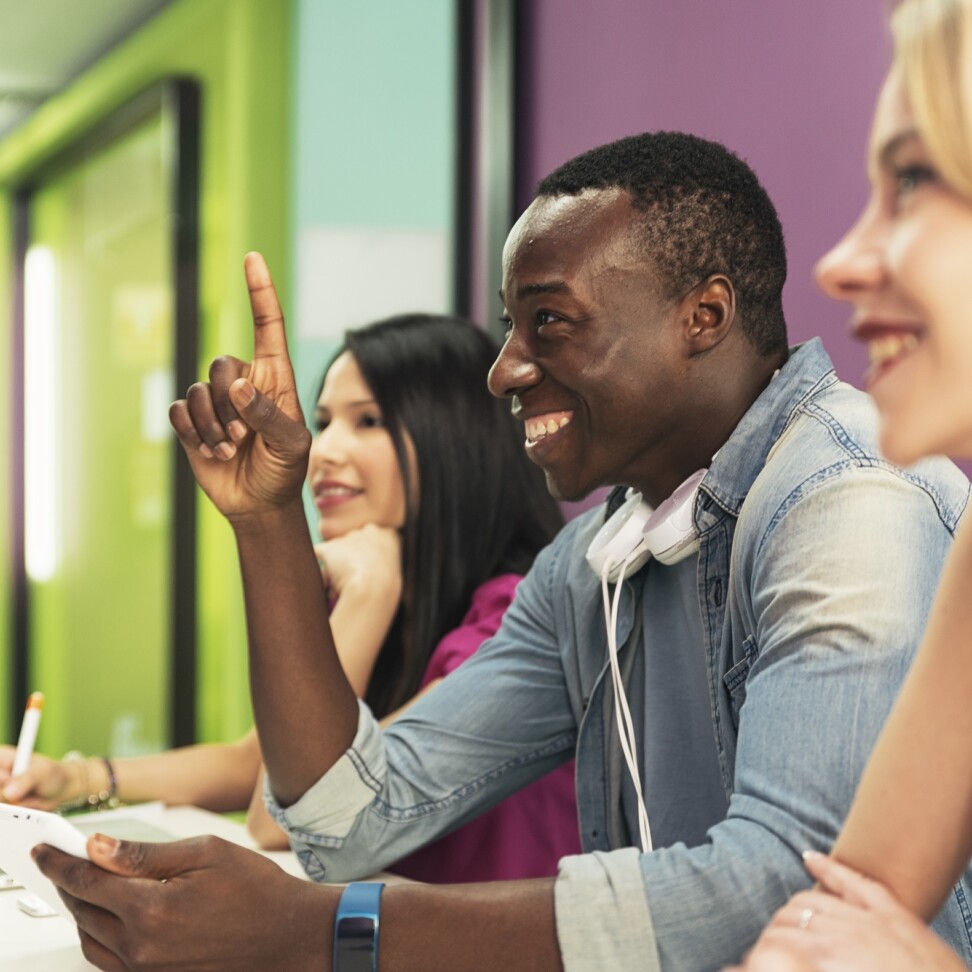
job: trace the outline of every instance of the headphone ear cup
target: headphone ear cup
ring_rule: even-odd
[[[610,561],[607,577],[608,582],[616,582],[624,563],[626,576],[633,574],[653,556],[666,566],[677,563],[699,550],[699,538],[694,519],[695,497],[708,470],[701,469],[688,478],[655,510],[634,491],[601,528],[590,543],[585,557],[599,578]]]
[[[669,566],[678,563],[698,550],[700,541],[694,518],[695,501],[701,483],[707,472],[706,468],[697,471],[680,485],[671,496],[660,505],[649,518],[643,529],[645,543],[658,561]]]
[[[622,566],[626,562],[625,574],[631,574],[642,566],[651,556],[651,552],[644,540],[643,529],[654,511],[641,497],[640,493],[634,492],[600,529],[591,542],[586,553],[586,560],[597,576],[601,577],[606,565],[610,562],[607,578],[609,582],[616,582]]]

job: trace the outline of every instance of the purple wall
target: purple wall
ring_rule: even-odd
[[[864,154],[873,104],[891,53],[882,0],[600,0],[522,0],[524,20],[518,55],[520,68],[518,208],[529,203],[536,182],[563,161],[584,150],[621,136],[651,129],[680,129],[723,142],[753,166],[776,204],[786,233],[790,270],[784,298],[792,343],[822,335],[841,377],[858,385],[865,366],[865,352],[845,334],[849,311],[818,293],[810,275],[814,263],[843,233],[861,209],[866,193]]]

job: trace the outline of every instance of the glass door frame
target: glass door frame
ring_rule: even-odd
[[[169,196],[170,227],[169,250],[171,260],[175,388],[184,389],[196,380],[199,314],[200,86],[190,78],[175,77],[156,83],[97,122],[84,133],[26,174],[13,191],[12,345],[13,367],[11,448],[12,632],[12,694],[8,738],[16,738],[30,686],[29,627],[29,588],[25,559],[24,400],[25,261],[30,240],[31,197],[50,179],[93,155],[152,116],[162,114],[172,136]],[[168,743],[173,747],[196,741],[197,596],[196,591],[196,484],[177,439],[172,436],[172,481],[170,485],[172,524],[170,559]]]

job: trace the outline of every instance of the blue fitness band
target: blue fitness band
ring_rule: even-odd
[[[340,898],[335,917],[332,972],[378,972],[377,955],[379,928],[380,900],[385,884],[378,882],[354,882],[347,885]]]

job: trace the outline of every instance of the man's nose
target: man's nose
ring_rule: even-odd
[[[490,370],[488,378],[488,386],[491,393],[498,398],[511,397],[534,385],[540,380],[541,371],[523,340],[514,328],[508,335],[496,360]]]

